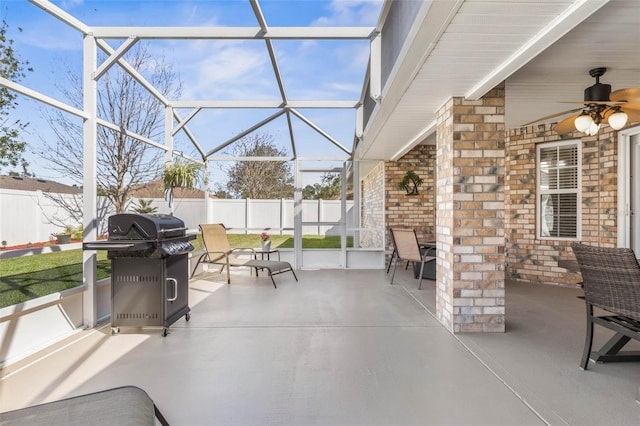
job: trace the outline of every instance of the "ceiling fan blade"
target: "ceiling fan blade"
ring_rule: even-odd
[[[575,120],[580,114],[578,114],[569,117],[563,120],[554,126],[553,129],[555,132],[561,135],[569,133],[576,130],[574,122]]]
[[[543,117],[522,125],[522,127],[526,127],[527,126],[535,123],[564,115],[582,110],[582,108],[576,108],[578,109],[574,109],[565,111],[547,116]]]
[[[558,103],[580,104],[587,105],[626,105],[627,101],[623,100],[617,101],[610,100],[612,101],[558,101]]]
[[[640,103],[640,88],[627,88],[621,89],[615,91],[610,94],[610,99],[613,101],[626,101],[630,103]]]
[[[640,110],[640,100],[636,102],[628,102],[621,105],[621,109],[625,111],[630,110]]]

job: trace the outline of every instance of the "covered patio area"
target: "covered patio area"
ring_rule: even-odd
[[[507,282],[506,292],[508,308],[506,333],[452,334],[435,319],[435,283],[426,279],[420,292],[410,270],[398,269],[397,284],[389,285],[389,275],[382,270],[299,270],[300,283],[287,276],[279,277],[277,290],[266,277],[250,277],[247,270],[235,270],[231,286],[226,284],[225,276],[207,272],[190,282],[191,321],[180,320],[171,327],[169,336],[163,339],[157,329],[125,330],[111,337],[109,324],[79,332],[69,339],[1,372],[0,403],[3,411],[123,385],[136,385],[146,390],[172,425],[264,425],[268,424],[311,425],[512,425],[516,424],[633,425],[640,423],[636,398],[640,381],[640,363],[592,364],[587,372],[578,368],[584,337],[584,306],[580,289]],[[596,345],[605,341],[607,332],[596,330]]]

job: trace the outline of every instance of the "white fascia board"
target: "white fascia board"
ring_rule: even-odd
[[[146,27],[133,26],[129,27],[104,27],[99,26],[88,28],[92,35],[97,38],[125,38],[134,37],[144,39],[369,39],[374,30],[374,27],[270,27],[266,34],[260,27],[157,27],[150,26]]]
[[[465,94],[465,98],[472,100],[478,100],[497,85],[505,80],[515,72],[541,53],[574,28],[610,1],[611,0],[578,0],[571,4],[565,11],[550,22],[539,32]]]
[[[258,109],[264,108],[271,109],[279,108],[318,109],[347,109],[356,108],[359,103],[358,101],[335,101],[331,100],[311,101],[288,101],[286,105],[280,100],[271,101],[259,100],[205,100],[179,101],[169,101],[171,107],[178,108],[210,108],[233,109],[233,108]]]
[[[41,102],[74,115],[86,119],[90,116],[85,112],[54,99],[45,95],[2,77],[0,77],[0,85],[23,95]]]

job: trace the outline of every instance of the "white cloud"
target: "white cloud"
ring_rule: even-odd
[[[84,0],[66,0],[62,2],[61,1],[60,7],[65,10],[67,10],[75,8],[83,5],[84,4]]]
[[[318,18],[311,25],[324,26],[376,26],[383,0],[332,0],[328,8],[331,14]]]

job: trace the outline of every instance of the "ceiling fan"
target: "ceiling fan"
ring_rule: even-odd
[[[596,79],[596,83],[584,90],[584,101],[566,101],[562,103],[582,104],[582,107],[547,116],[526,125],[579,111],[579,113],[566,118],[555,125],[552,129],[559,134],[566,134],[577,130],[588,135],[595,135],[600,129],[603,124],[607,124],[618,131],[629,123],[640,122],[640,88],[628,88],[611,91],[611,85],[600,83],[599,78],[607,72],[605,66],[589,70],[590,76]]]

